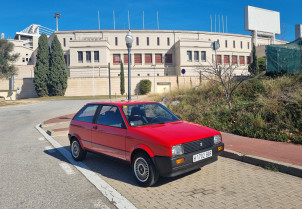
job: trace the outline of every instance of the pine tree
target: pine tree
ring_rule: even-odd
[[[34,83],[36,92],[40,97],[47,96],[48,96],[48,92],[47,85],[48,81],[49,63],[49,46],[47,37],[44,33],[39,37],[37,55],[37,59],[36,64],[34,70]]]
[[[14,44],[5,39],[0,38],[0,79],[4,78],[8,79],[9,78],[13,75],[16,75],[17,73],[17,69],[13,64],[17,59],[19,56],[19,54],[12,54],[12,53],[14,49]]]
[[[67,83],[68,75],[65,62],[62,48],[60,43],[56,35],[55,35],[51,45],[50,67],[49,78],[48,89],[50,97],[51,96],[64,96],[67,87]]]
[[[123,62],[121,62],[120,69],[120,91],[121,95],[124,95],[125,91],[125,87],[124,72],[124,67]]]

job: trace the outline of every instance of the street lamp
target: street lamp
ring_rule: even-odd
[[[133,36],[131,34],[130,30],[129,30],[125,38],[127,49],[128,47],[128,99],[130,102],[131,98],[131,66],[130,62],[131,60],[131,56],[130,54],[133,41]]]
[[[58,19],[61,18],[61,14],[57,13],[55,13],[54,16],[55,19],[56,17],[56,31],[58,31]]]

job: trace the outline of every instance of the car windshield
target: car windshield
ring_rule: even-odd
[[[179,118],[178,118],[165,107],[162,105],[158,103],[143,103],[145,104],[124,105],[123,104],[122,109],[127,120],[129,125],[132,127],[136,127],[149,125],[156,124],[163,124],[168,122],[179,121]]]

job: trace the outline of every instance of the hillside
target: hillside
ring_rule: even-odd
[[[292,76],[285,76],[274,78],[263,76],[247,80],[238,87],[234,96],[232,110],[229,109],[222,90],[217,84],[209,83],[203,86],[192,89],[174,91],[164,95],[150,95],[150,99],[158,101],[163,101],[175,114],[179,115],[182,119],[197,123],[214,128],[218,130],[244,136],[259,138],[276,141],[281,141],[302,144],[302,72],[298,75]]]

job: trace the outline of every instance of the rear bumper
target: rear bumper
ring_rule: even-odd
[[[220,155],[222,151],[223,153],[224,147],[224,143],[219,143],[221,144],[214,145],[213,147],[202,150],[195,152],[175,157],[171,157],[155,156],[152,158],[155,165],[157,169],[161,176],[166,177],[173,177],[199,168],[203,166],[216,161],[219,154]],[[212,150],[212,156],[196,162],[193,162],[193,155],[195,155],[203,152],[210,151],[208,150]],[[176,160],[183,158],[184,158],[184,162],[179,164],[176,164]],[[221,147],[222,145],[222,149],[218,152],[218,147]]]

